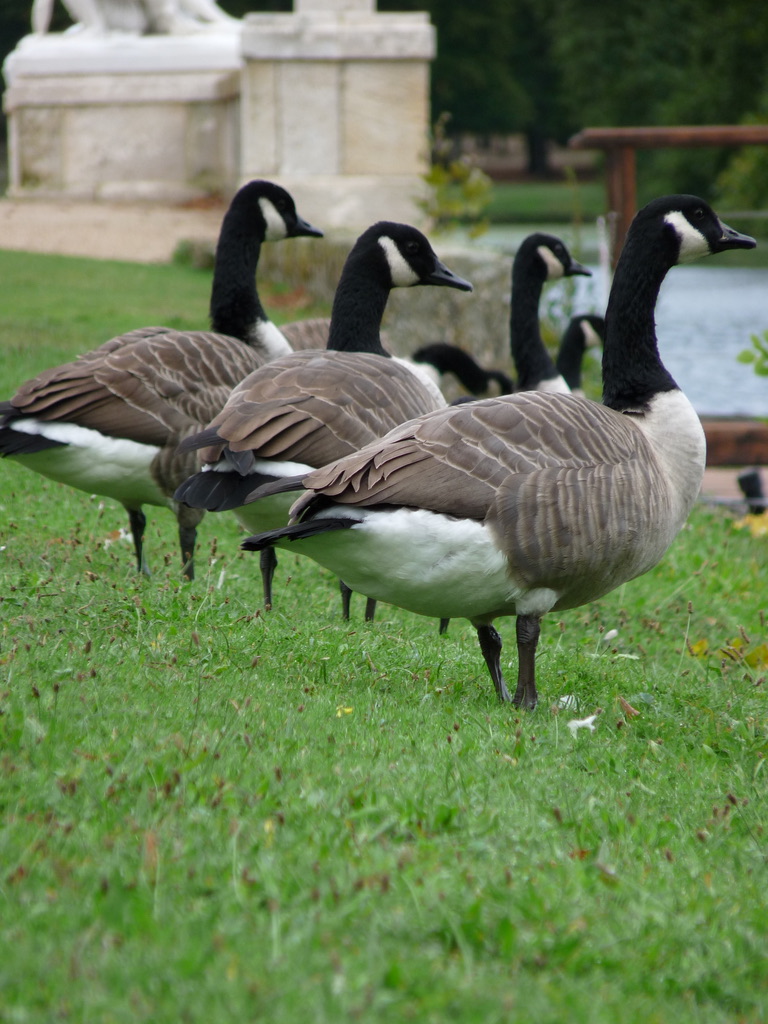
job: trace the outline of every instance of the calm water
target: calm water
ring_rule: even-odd
[[[691,264],[675,267],[663,283],[656,311],[657,334],[662,359],[676,381],[689,398],[699,414],[768,416],[768,378],[757,376],[751,368],[737,361],[737,353],[750,346],[750,335],[768,330],[768,269],[726,268]],[[589,285],[590,279],[579,279],[577,305],[581,309],[580,297],[595,309],[600,309],[605,286]],[[593,267],[596,279],[601,271]]]

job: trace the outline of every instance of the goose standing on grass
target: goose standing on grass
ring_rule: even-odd
[[[472,286],[441,264],[425,236],[412,226],[380,221],[361,234],[346,260],[334,299],[326,351],[296,352],[270,362],[242,381],[207,429],[184,440],[182,451],[201,450],[202,469],[178,488],[174,499],[183,504],[212,511],[233,510],[242,524],[252,532],[286,524],[291,499],[279,493],[253,502],[251,493],[266,482],[279,487],[281,481],[355,451],[408,418],[445,406],[445,400],[434,382],[411,363],[391,357],[380,342],[381,322],[391,288],[438,284],[470,292]],[[277,561],[271,549],[261,559],[265,607],[272,606],[272,578]],[[342,585],[346,617],[349,595]]]
[[[21,386],[11,400],[0,403],[0,455],[10,457],[47,477],[87,492],[117,500],[127,509],[139,571],[149,573],[142,543],[146,522],[143,504],[172,508],[177,516],[182,560],[187,577],[193,578],[196,528],[205,513],[176,505],[171,498],[175,489],[196,467],[194,456],[178,457],[176,447],[184,436],[206,424],[223,405],[235,384],[266,360],[289,351],[291,347],[266,316],[256,289],[255,275],[262,241],[304,235],[322,237],[322,233],[298,216],[292,197],[278,185],[265,181],[253,181],[238,190],[224,218],[217,247],[210,306],[212,331],[183,332],[163,327],[141,328],[118,336],[73,361],[44,372]]]
[[[253,551],[288,542],[347,581],[353,590],[430,617],[466,617],[472,622],[499,699],[510,700],[500,664],[501,640],[492,623],[499,615],[517,616],[518,678],[512,703],[529,708],[536,706],[535,657],[542,615],[591,602],[656,565],[685,521],[698,494],[705,465],[705,437],[697,415],[660,360],[653,316],[661,282],[673,265],[727,249],[753,247],[756,241],[725,226],[703,200],[683,194],[653,200],[635,216],[617,266],[608,306],[603,361],[603,405],[572,395],[532,392],[456,406],[414,419],[353,455],[315,471],[293,483],[308,490],[293,506],[291,525],[244,541],[243,548]]]

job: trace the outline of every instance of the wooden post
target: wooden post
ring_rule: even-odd
[[[636,209],[636,149],[643,148],[768,145],[768,125],[729,125],[723,126],[706,125],[702,126],[595,128],[584,129],[569,140],[569,147],[585,149],[602,149],[606,155],[607,195],[609,208],[616,216],[615,236],[612,240],[611,259],[614,267]]]

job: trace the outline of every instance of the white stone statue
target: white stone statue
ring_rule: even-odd
[[[214,29],[239,28],[241,21],[230,16],[212,0],[62,0],[63,5],[75,23],[67,32],[80,35],[99,36],[114,32],[127,32],[140,35],[157,34],[186,34]],[[39,35],[45,34],[50,24],[55,0],[33,0],[31,20],[33,32]]]

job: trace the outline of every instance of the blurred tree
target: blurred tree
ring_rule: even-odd
[[[529,171],[540,174],[546,171],[546,142],[553,138],[563,140],[581,125],[581,121],[566,113],[562,103],[559,71],[551,56],[552,40],[546,5],[534,0],[487,0],[480,4],[468,4],[462,0],[379,0],[378,7],[381,11],[428,10],[437,31],[438,51],[432,69],[432,118],[435,123],[442,113],[451,113],[450,132],[457,134],[468,132],[484,135],[499,133],[524,133],[527,139]]]
[[[674,0],[626,0],[620,5],[602,5],[590,0],[544,0],[549,6],[553,57],[561,72],[561,99],[567,111],[583,125],[602,126],[697,124],[736,124],[757,108],[768,84],[768,6],[749,0]],[[689,191],[712,197],[718,172],[736,157],[732,149],[708,150],[658,150],[639,154],[641,200],[661,191]]]

